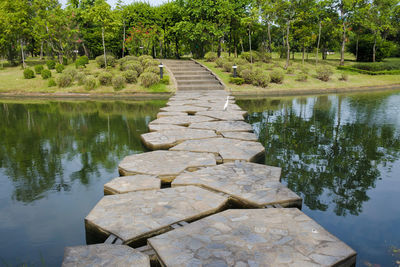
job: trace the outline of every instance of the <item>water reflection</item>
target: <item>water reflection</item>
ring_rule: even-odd
[[[390,168],[392,162],[399,158],[400,152],[399,126],[390,121],[390,113],[386,119],[379,115],[381,110],[387,110],[388,94],[376,94],[374,98],[370,96],[356,95],[347,97],[341,96],[324,96],[304,98],[295,98],[248,100],[238,102],[243,107],[251,111],[248,119],[253,125],[266,149],[266,164],[281,166],[284,172],[282,176],[290,188],[303,197],[305,203],[310,209],[325,211],[330,205],[337,216],[357,215],[362,211],[363,203],[369,200],[368,190],[375,187],[377,179],[381,177],[379,165]],[[266,110],[261,112],[253,112],[259,110]]]

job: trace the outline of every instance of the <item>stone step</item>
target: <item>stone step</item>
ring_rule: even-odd
[[[215,77],[209,73],[207,74],[189,75],[174,75],[174,76],[177,81],[184,80],[206,80],[215,79]]]
[[[170,70],[174,72],[185,71],[200,71],[204,70],[204,68],[200,66],[180,66],[178,67],[169,67]]]
[[[222,90],[225,88],[221,85],[214,84],[216,85],[200,85],[182,86],[178,86],[178,90]]]
[[[203,80],[191,80],[177,81],[178,86],[193,85],[203,85],[205,84],[220,85],[219,81],[215,79],[209,78],[211,79]]]
[[[200,69],[202,70],[195,71],[191,70],[187,71],[173,71],[173,74],[176,75],[192,75],[205,74],[209,74],[210,72],[204,69]]]

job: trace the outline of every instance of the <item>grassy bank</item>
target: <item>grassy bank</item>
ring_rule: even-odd
[[[317,91],[342,88],[362,88],[383,87],[397,85],[400,87],[400,75],[375,75],[373,76],[345,70],[339,70],[336,68],[339,64],[339,59],[334,57],[328,60],[320,60],[318,66],[329,66],[334,71],[328,82],[319,80],[316,76],[316,72],[317,68],[314,60],[305,61],[303,66],[300,56],[298,54],[296,59],[291,61],[291,68],[295,72],[289,74],[285,72],[281,66],[284,66],[285,60],[277,58],[271,59],[270,64],[274,64],[279,67],[265,71],[271,71],[278,69],[284,72],[284,81],[280,84],[271,82],[265,88],[248,84],[237,85],[229,82],[232,76],[232,72],[227,72],[217,66],[215,62],[207,62],[204,60],[197,60],[214,72],[233,92],[242,93],[250,93],[259,94],[271,92],[280,92],[280,94],[294,94],[297,92],[300,94],[305,91],[309,91],[313,90]],[[298,76],[304,68],[308,69],[307,81],[296,81]],[[350,55],[347,55],[346,67],[355,64]],[[387,59],[390,61],[400,61],[399,57],[394,59]],[[340,79],[345,75],[347,80]]]
[[[37,75],[32,79],[24,79],[23,72],[21,66],[13,67],[6,65],[0,71],[0,93],[27,94],[51,94],[56,93],[60,94],[67,93],[81,93],[97,95],[98,94],[111,94],[115,95],[157,93],[171,92],[175,90],[172,84],[168,85],[161,83],[156,84],[148,88],[143,87],[138,83],[127,84],[123,90],[115,91],[112,86],[108,86],[100,85],[92,90],[85,90],[84,85],[79,85],[75,82],[70,86],[65,88],[61,88],[57,86],[48,87],[48,80],[42,79],[41,75]],[[95,76],[104,71],[104,69],[100,69],[94,60],[91,60],[84,70],[86,73]],[[40,60],[36,58],[29,58],[27,61],[28,67],[32,69],[36,65],[45,65],[45,60]],[[108,71],[116,75],[120,73],[118,67],[116,67]],[[55,71],[57,70],[51,70],[52,78],[56,79],[60,74]],[[65,65],[65,69],[76,69],[74,64]]]

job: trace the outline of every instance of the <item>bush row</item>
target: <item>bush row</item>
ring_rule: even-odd
[[[372,75],[398,75],[400,74],[400,70],[392,70],[376,71],[372,71],[360,69],[354,67],[346,66],[338,66],[337,69],[341,70],[345,70],[359,73],[363,74]]]

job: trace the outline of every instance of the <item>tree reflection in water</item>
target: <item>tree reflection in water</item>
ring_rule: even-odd
[[[331,207],[337,216],[356,215],[362,212],[363,203],[369,200],[368,190],[375,187],[377,179],[381,179],[379,167],[390,168],[392,162],[399,158],[400,144],[400,138],[399,128],[385,112],[388,94],[382,93],[374,97],[359,95],[345,97],[341,95],[335,96],[321,96],[317,97],[244,100],[239,101],[240,106],[249,111],[248,120],[253,126],[266,150],[266,164],[282,167],[282,179],[287,183],[289,188],[302,196],[306,205],[311,209],[324,211]]]

